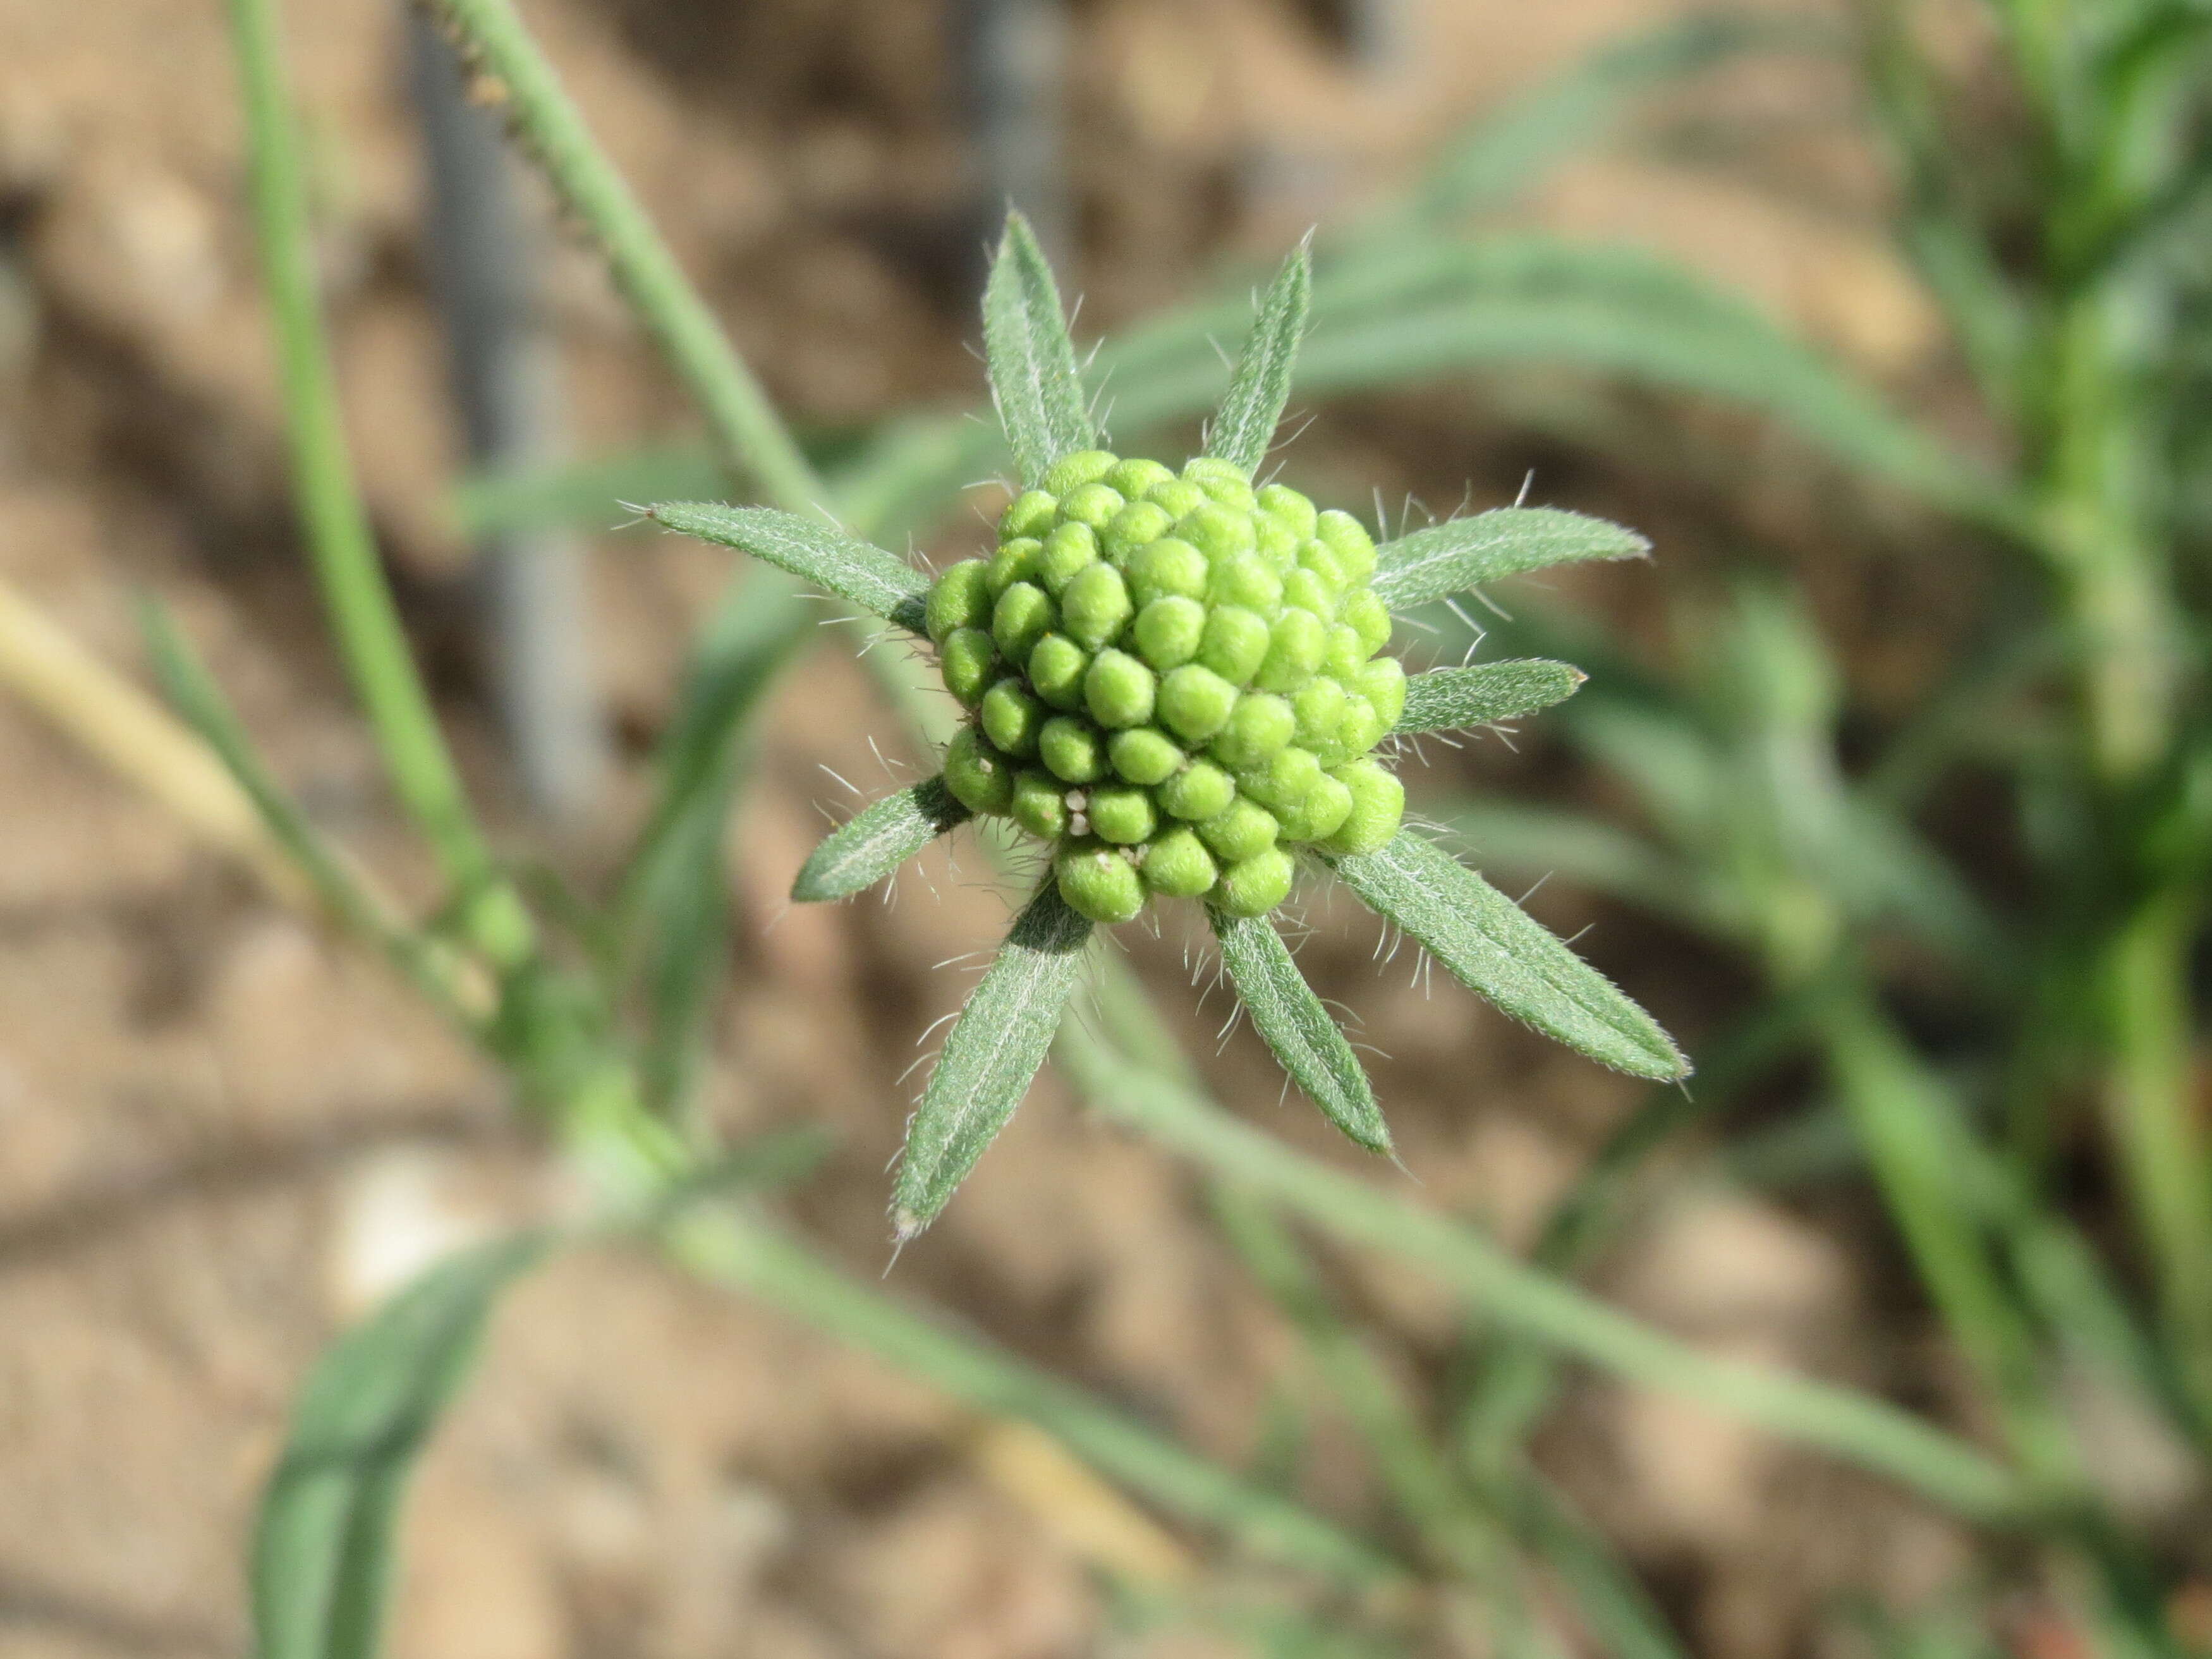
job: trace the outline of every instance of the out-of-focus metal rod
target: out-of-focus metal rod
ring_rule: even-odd
[[[1010,204],[1025,213],[1048,257],[1064,263],[1071,252],[1072,216],[1065,167],[1062,111],[1068,29],[1062,0],[962,0],[955,15],[957,53],[969,122],[978,154],[982,217],[994,241],[999,221]]]
[[[511,166],[495,116],[471,103],[460,67],[449,45],[419,10],[409,9],[410,77],[423,136],[428,182],[428,234],[432,277],[448,342],[451,380],[471,461],[489,472],[536,470],[555,458],[562,445],[557,345],[545,327],[534,276],[541,234],[518,203]],[[577,824],[596,799],[608,764],[608,733],[590,651],[583,550],[574,539],[553,532],[492,533],[477,550],[493,651],[497,702],[525,793],[534,808],[557,824]]]

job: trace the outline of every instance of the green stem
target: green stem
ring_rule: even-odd
[[[281,369],[295,490],[314,570],[351,681],[369,719],[394,789],[432,845],[448,884],[471,906],[493,891],[494,867],[411,656],[352,471],[318,298],[308,207],[281,52],[274,0],[229,0],[246,117],[252,205]],[[503,965],[510,965],[528,950],[528,924],[517,908],[495,902],[469,917],[476,943]]]
[[[765,501],[790,511],[828,518],[824,485],[619,173],[599,146],[554,71],[507,0],[422,0],[453,34],[472,65],[495,77],[505,111],[520,140],[535,156],[565,205],[597,242],[616,280],[672,367],[684,379],[727,459],[750,476]]]
[[[1382,1589],[1405,1578],[1404,1569],[1370,1547],[1279,1498],[1255,1488],[1017,1358],[946,1328],[856,1283],[782,1234],[726,1206],[702,1206],[670,1225],[665,1238],[673,1258],[702,1278],[767,1301],[816,1329],[875,1354],[908,1374],[921,1376],[972,1407],[1028,1420],[1127,1487],[1179,1513],[1219,1528],[1257,1553],[1355,1586]]]
[[[2029,1495],[2011,1474],[1981,1452],[1878,1401],[1833,1386],[1715,1359],[1516,1261],[1486,1239],[1397,1195],[1323,1167],[1222,1113],[1189,1090],[1130,1066],[1073,1020],[1063,1025],[1058,1050],[1064,1065],[1092,1099],[1176,1152],[1294,1211],[1340,1237],[1406,1258],[1462,1290],[1501,1325],[1634,1382],[1683,1395],[1901,1482],[1960,1514],[1988,1522],[2020,1518]]]

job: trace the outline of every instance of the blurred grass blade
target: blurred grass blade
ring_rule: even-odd
[[[1302,245],[1285,262],[1261,303],[1258,317],[1240,358],[1229,391],[1208,434],[1207,453],[1238,466],[1249,477],[1265,459],[1288,399],[1297,355],[1308,322],[1311,295],[1311,263],[1309,246]]]
[[[1407,734],[1471,727],[1531,714],[1563,702],[1583,683],[1587,676],[1571,665],[1540,659],[1523,659],[1434,670],[1408,677],[1404,710],[1393,732]]]
[[[1237,918],[1210,908],[1207,913],[1237,996],[1265,1041],[1291,1079],[1346,1137],[1370,1151],[1388,1154],[1392,1144],[1370,1085],[1351,1046],[1301,973],[1272,921],[1266,917]]]
[[[910,1237],[933,1220],[1020,1103],[1046,1055],[1076,982],[1092,924],[1069,908],[1049,881],[1018,918],[1006,940],[954,1023],[908,1128],[893,1197],[894,1226],[900,1238]]]
[[[873,804],[829,836],[809,856],[794,883],[791,896],[800,902],[830,901],[852,896],[882,880],[939,836],[968,821],[972,813],[953,798],[939,776],[924,781]]]
[[[574,526],[597,532],[614,529],[635,519],[631,502],[708,498],[728,491],[730,471],[707,447],[655,448],[597,456],[575,462],[550,464],[524,470],[474,472],[456,484],[448,497],[448,508],[464,537],[472,541],[497,534]]]
[[[1001,421],[1024,487],[1037,486],[1050,465],[1062,456],[1096,447],[1097,438],[1053,273],[1024,217],[1011,212],[988,278],[984,301],[984,332],[989,376]]]
[[[1606,896],[1677,921],[1693,933],[1734,939],[1734,916],[1723,896],[1698,868],[1613,823],[1573,811],[1481,798],[1450,796],[1425,802],[1425,811],[1468,848],[1483,869],[1531,882],[1552,876],[1585,891]]]
[[[1431,220],[1504,204],[1526,194],[1574,149],[1601,137],[1637,95],[1711,68],[1747,51],[1804,47],[1817,38],[1807,25],[1729,15],[1694,15],[1603,48],[1506,103],[1443,148],[1416,192],[1413,210]]]
[[[720,503],[680,502],[658,504],[648,509],[650,518],[667,529],[748,553],[852,603],[869,613],[917,633],[923,629],[923,603],[930,585],[928,576],[886,551],[814,520],[772,508],[735,507]]]
[[[1384,544],[1379,550],[1375,591],[1393,609],[1401,610],[1442,599],[1495,580],[1568,562],[1647,556],[1651,544],[1638,533],[1601,520],[1557,508],[1499,508],[1440,524]]]
[[[1335,860],[1334,870],[1370,908],[1420,942],[1455,978],[1503,1011],[1590,1058],[1632,1075],[1666,1082],[1688,1075],[1687,1060],[1652,1018],[1552,934],[1476,874],[1420,836],[1403,830],[1380,851]]]
[[[407,979],[440,1006],[467,1024],[484,1013],[481,992],[462,981],[448,953],[404,925],[349,860],[310,821],[272,776],[219,684],[164,607],[149,599],[140,606],[140,623],[158,683],[174,708],[214,753],[252,804],[266,830],[293,861],[334,922],[376,947]]]
[[[495,1297],[542,1256],[547,1241],[529,1234],[466,1252],[432,1268],[324,1354],[309,1376],[295,1412],[284,1453],[264,1496],[252,1548],[252,1594],[258,1659],[374,1659],[391,1583],[398,1515],[415,1459],[471,1366]]]

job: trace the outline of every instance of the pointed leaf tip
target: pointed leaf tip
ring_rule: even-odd
[[[939,836],[968,821],[973,814],[954,798],[940,777],[929,779],[873,804],[823,841],[807,860],[793,884],[792,898],[805,902],[833,901],[854,895],[880,881]]]
[[[889,552],[816,520],[775,509],[704,502],[659,503],[647,509],[648,517],[669,530],[744,551],[912,632],[923,632],[928,577]]]
[[[1075,985],[1093,924],[1067,906],[1049,880],[1016,921],[1005,943],[954,1023],[908,1128],[891,1206],[895,1229],[902,1239],[914,1236],[932,1222],[1018,1107],[1045,1058]]]
[[[1405,734],[1472,727],[1534,713],[1566,699],[1583,683],[1587,676],[1570,665],[1540,659],[1511,660],[1435,670],[1407,677],[1405,708],[1392,732]]]
[[[1446,521],[1383,544],[1379,550],[1375,590],[1393,609],[1403,609],[1443,598],[1492,580],[1565,562],[1648,556],[1650,542],[1636,531],[1599,519],[1559,509],[1508,507]]]
[[[1691,1073],[1687,1060],[1654,1019],[1561,941],[1477,874],[1426,839],[1403,830],[1379,852],[1334,860],[1335,872],[1368,906],[1420,942],[1455,978],[1508,1014],[1604,1065],[1654,1081],[1677,1081]]]
[[[1393,1150],[1390,1137],[1369,1081],[1348,1042],[1299,970],[1276,928],[1267,918],[1236,918],[1209,909],[1209,917],[1237,996],[1288,1076],[1344,1134],[1366,1150],[1387,1155]]]
[[[1025,218],[1017,210],[1009,214],[985,289],[983,313],[987,365],[996,404],[1024,487],[1035,487],[1060,457],[1097,447],[1097,437],[1054,274]]]
[[[1307,325],[1311,303],[1310,236],[1288,257],[1260,304],[1259,312],[1227,393],[1209,433],[1208,454],[1236,465],[1249,477],[1263,462],[1288,399],[1297,356]]]

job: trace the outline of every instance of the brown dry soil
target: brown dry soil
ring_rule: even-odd
[[[0,1659],[225,1655],[246,1647],[241,1541],[302,1370],[333,1332],[439,1249],[551,1203],[555,1182],[489,1073],[377,971],[318,935],[29,714],[0,707]],[[514,1297],[414,1494],[393,1650],[398,1659],[873,1656],[987,1659],[1218,1650],[1209,1638],[1111,1635],[1079,1488],[931,1392],[787,1320],[611,1250],[565,1257]],[[141,674],[131,600],[149,588],[173,605],[313,813],[404,889],[424,887],[316,620],[283,491],[270,359],[241,211],[234,79],[215,0],[0,0],[0,569],[109,661]],[[823,423],[978,388],[961,227],[971,195],[935,0],[530,0],[551,51],[779,399]],[[1079,7],[1072,110],[1087,323],[1106,325],[1187,290],[1211,258],[1345,213],[1442,131],[1595,43],[1671,10],[1657,0],[1406,0],[1418,45],[1395,69],[1358,70],[1283,0],[1094,0]],[[882,1203],[917,1039],[957,1001],[1006,904],[935,855],[885,903],[792,911],[781,896],[848,777],[873,793],[890,772],[865,735],[887,724],[841,636],[788,678],[728,852],[743,915],[706,1098],[730,1132],[823,1122],[839,1150],[787,1204],[809,1234],[871,1281],[887,1259]],[[1322,1398],[1288,1329],[1231,1264],[1182,1171],[1081,1115],[1048,1079],[939,1226],[900,1259],[886,1285],[1072,1376],[1224,1460],[1259,1456],[1275,1401]],[[289,6],[348,410],[368,493],[467,769],[511,846],[532,846],[485,708],[459,544],[442,505],[457,463],[416,230],[422,185],[385,0]],[[1544,1442],[1547,1464],[1642,1566],[1704,1654],[1810,1651],[1844,1594],[1929,1595],[1963,1565],[1960,1540],[1916,1511],[1682,1403],[1583,1383]],[[1322,896],[1303,960],[1361,1022],[1418,1194],[1520,1239],[1637,1091],[1406,971],[1377,971],[1373,922]],[[1562,584],[1629,616],[1753,537],[1806,537],[1833,505],[1786,462],[1701,477],[1678,426],[1650,422],[1639,461],[1602,464],[1530,433],[1507,387],[1328,411],[1297,465],[1439,501],[1507,498],[1534,465],[1545,498],[1650,525],[1671,563]],[[1725,1352],[1925,1386],[1925,1355],[1877,1321],[1850,1221],[1680,1183],[1639,1214],[1604,1288],[1626,1304]],[[1931,325],[1876,243],[1745,178],[1691,177],[1622,158],[1570,167],[1536,210],[1555,223],[1674,246],[1893,379],[1923,371]],[[559,856],[588,880],[637,806],[639,756],[665,716],[683,641],[725,576],[720,554],[631,534],[594,548],[596,650],[629,761],[597,832]],[[597,452],[688,429],[586,253],[562,247],[550,272],[579,449]],[[1226,1098],[1315,1154],[1355,1166],[1241,1030],[1215,1054],[1219,993],[1198,1007],[1177,927],[1127,941]],[[1721,966],[1560,890],[1537,909],[1685,1032],[1708,1029],[1735,988]],[[1462,1324],[1453,1301],[1393,1262],[1329,1253],[1330,1275],[1418,1387],[1433,1382]],[[1846,571],[1820,579],[1877,686],[1924,672],[1927,634],[1886,626]],[[1348,1431],[1326,1410],[1298,1480],[1310,1503],[1358,1522],[1379,1505]],[[1473,780],[1559,780],[1535,731],[1439,757]],[[1122,1514],[1123,1554],[1172,1570],[1207,1543]],[[1786,81],[1738,88],[1748,107],[1840,106],[1835,87]],[[1799,159],[1847,201],[1869,191],[1863,162],[1838,145]],[[1885,603],[1913,612],[1945,601],[1892,585]]]

